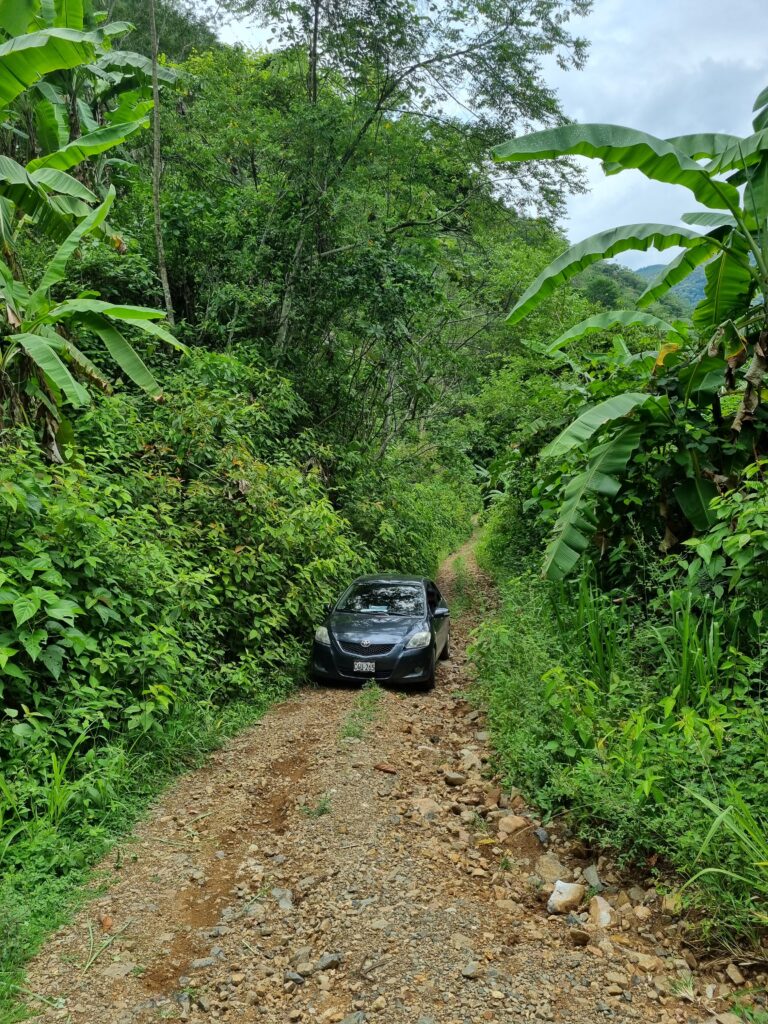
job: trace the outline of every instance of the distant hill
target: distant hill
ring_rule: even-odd
[[[671,289],[671,293],[680,298],[690,311],[703,297],[706,282],[704,266],[696,267],[686,279]],[[644,266],[635,270],[635,274],[649,282],[661,273],[665,267],[664,263]]]
[[[574,285],[593,302],[597,303],[607,309],[634,307],[637,299],[647,286],[649,276],[654,277],[652,266],[643,269],[652,273],[647,275],[638,273],[622,265],[604,262],[591,266],[575,278]],[[685,318],[689,315],[692,307],[690,301],[673,289],[650,307],[651,311],[666,319]]]

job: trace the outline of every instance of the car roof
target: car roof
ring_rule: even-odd
[[[393,573],[384,573],[380,574],[362,576],[355,579],[351,585],[358,583],[393,583],[424,584],[430,582],[426,577],[420,576],[405,575]]]

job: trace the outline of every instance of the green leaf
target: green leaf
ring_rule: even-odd
[[[69,139],[69,127],[67,110],[63,104],[54,103],[47,99],[41,99],[35,105],[34,109],[37,139],[39,146],[45,154],[55,151],[66,145]]]
[[[668,143],[691,159],[696,161],[706,158],[713,158],[728,147],[738,143],[740,138],[731,134],[721,133],[710,133],[704,132],[673,137],[666,139]]]
[[[52,286],[62,281],[66,273],[67,262],[77,248],[82,238],[87,234],[97,229],[104,222],[115,197],[114,187],[110,187],[109,191],[103,203],[80,222],[61,245],[48,265],[38,285],[30,299],[30,304],[33,309],[37,307],[44,298]]]
[[[101,338],[113,359],[128,377],[132,381],[153,397],[157,397],[162,393],[162,389],[137,353],[116,327],[110,324],[106,319],[94,316],[85,321],[85,325]]]
[[[550,443],[540,452],[541,458],[557,458],[564,455],[572,449],[588,440],[607,423],[626,417],[636,409],[653,400],[653,396],[646,393],[635,393],[630,392],[614,396],[584,411]]]
[[[38,6],[37,0],[0,0],[0,29],[4,30],[11,37],[24,35],[33,22]]]
[[[675,488],[674,495],[684,515],[696,530],[703,532],[707,530],[717,522],[717,514],[710,509],[710,503],[719,493],[714,483],[706,479],[698,477],[688,479]]]
[[[40,658],[41,661],[56,680],[59,679],[63,665],[64,655],[64,650],[57,645],[48,645],[42,652]]]
[[[40,596],[34,592],[30,592],[19,596],[12,606],[16,622],[17,627],[32,618],[38,611],[40,607]]]
[[[638,306],[643,307],[650,305],[668,292],[677,284],[689,276],[695,268],[711,259],[721,249],[719,245],[705,238],[701,243],[685,249],[672,260],[646,288],[636,301]]]
[[[512,323],[516,323],[551,294],[560,285],[566,282],[594,263],[628,250],[646,251],[651,248],[662,249],[679,246],[688,247],[699,244],[702,236],[685,228],[656,224],[633,224],[604,231],[590,237],[570,248],[550,264],[536,279],[520,298],[507,319]]]
[[[738,226],[734,217],[730,214],[717,212],[697,211],[682,214],[682,221],[693,226],[699,226],[714,229],[727,227],[734,228]]]
[[[87,390],[75,380],[56,352],[51,346],[50,339],[30,333],[21,333],[13,336],[13,340],[19,344],[27,353],[33,361],[43,372],[64,394],[74,406],[80,407],[88,404],[89,398]]]
[[[588,334],[604,331],[618,325],[624,326],[641,325],[661,331],[666,335],[674,334],[684,342],[685,339],[672,324],[652,314],[631,310],[613,310],[590,317],[582,321],[563,334],[548,346],[545,351],[549,354],[553,354],[571,342],[580,339]]]
[[[98,202],[98,197],[80,181],[67,173],[47,167],[32,172],[30,176],[34,182],[60,194],[68,195],[82,200],[88,203]]]
[[[14,37],[0,46],[0,106],[6,106],[45,75],[51,72],[75,67],[94,58],[94,38],[90,35],[67,28],[54,28]]]
[[[717,175],[733,169],[743,169],[761,160],[763,155],[768,149],[768,128],[764,128],[743,139],[737,139],[714,157],[712,161],[705,166],[706,174]]]
[[[66,170],[79,164],[83,161],[121,144],[132,134],[148,126],[148,118],[144,117],[139,120],[106,126],[70,142],[62,148],[31,161],[27,166],[28,171],[32,171],[40,167],[51,167],[62,170]]]
[[[525,160],[575,155],[597,158],[624,169],[636,169],[652,180],[681,185],[689,189],[703,205],[716,209],[728,209],[730,205],[739,206],[739,193],[733,186],[713,180],[707,172],[692,159],[664,140],[635,129],[609,124],[571,124],[530,134],[504,143],[493,150],[493,157],[496,162]]]
[[[637,423],[622,429],[615,435],[592,450],[586,469],[572,478],[565,488],[563,501],[544,560],[543,573],[549,580],[560,581],[570,572],[589,543],[589,538],[595,529],[594,503],[597,496],[615,497],[622,485],[616,476],[625,471],[628,461],[640,441],[642,427]]]
[[[75,29],[82,30],[83,26],[84,16],[83,0],[55,0],[56,18],[56,24],[60,26]]]
[[[110,50],[98,59],[97,65],[99,68],[138,71],[148,79],[152,79],[152,62],[151,58],[139,53],[130,51]],[[173,83],[178,79],[178,74],[172,69],[158,63],[157,72],[158,81]]]
[[[749,308],[756,288],[756,283],[749,264],[749,248],[746,239],[740,234],[734,232],[727,250],[705,266],[706,283],[704,297],[696,307],[692,315],[694,326],[703,333],[711,332],[726,320],[736,319]]]
[[[768,154],[755,166],[751,167],[747,173],[747,181],[744,199],[744,207],[747,212],[754,216],[755,220],[762,230],[768,217]]]

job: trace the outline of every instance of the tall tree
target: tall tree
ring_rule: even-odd
[[[162,168],[160,106],[160,95],[158,73],[158,61],[159,47],[155,11],[155,0],[148,0],[150,41],[151,43],[153,110],[152,116],[153,128],[152,181],[154,229],[158,268],[158,273],[163,291],[166,313],[169,323],[173,326],[175,322],[173,303],[168,276],[163,235],[160,197]]]

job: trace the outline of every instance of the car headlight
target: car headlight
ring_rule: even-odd
[[[414,634],[409,640],[406,645],[406,649],[424,648],[430,645],[431,639],[430,631],[426,630],[422,630]]]
[[[325,645],[330,645],[330,637],[328,629],[324,626],[320,626],[316,628],[315,637],[315,641]]]

